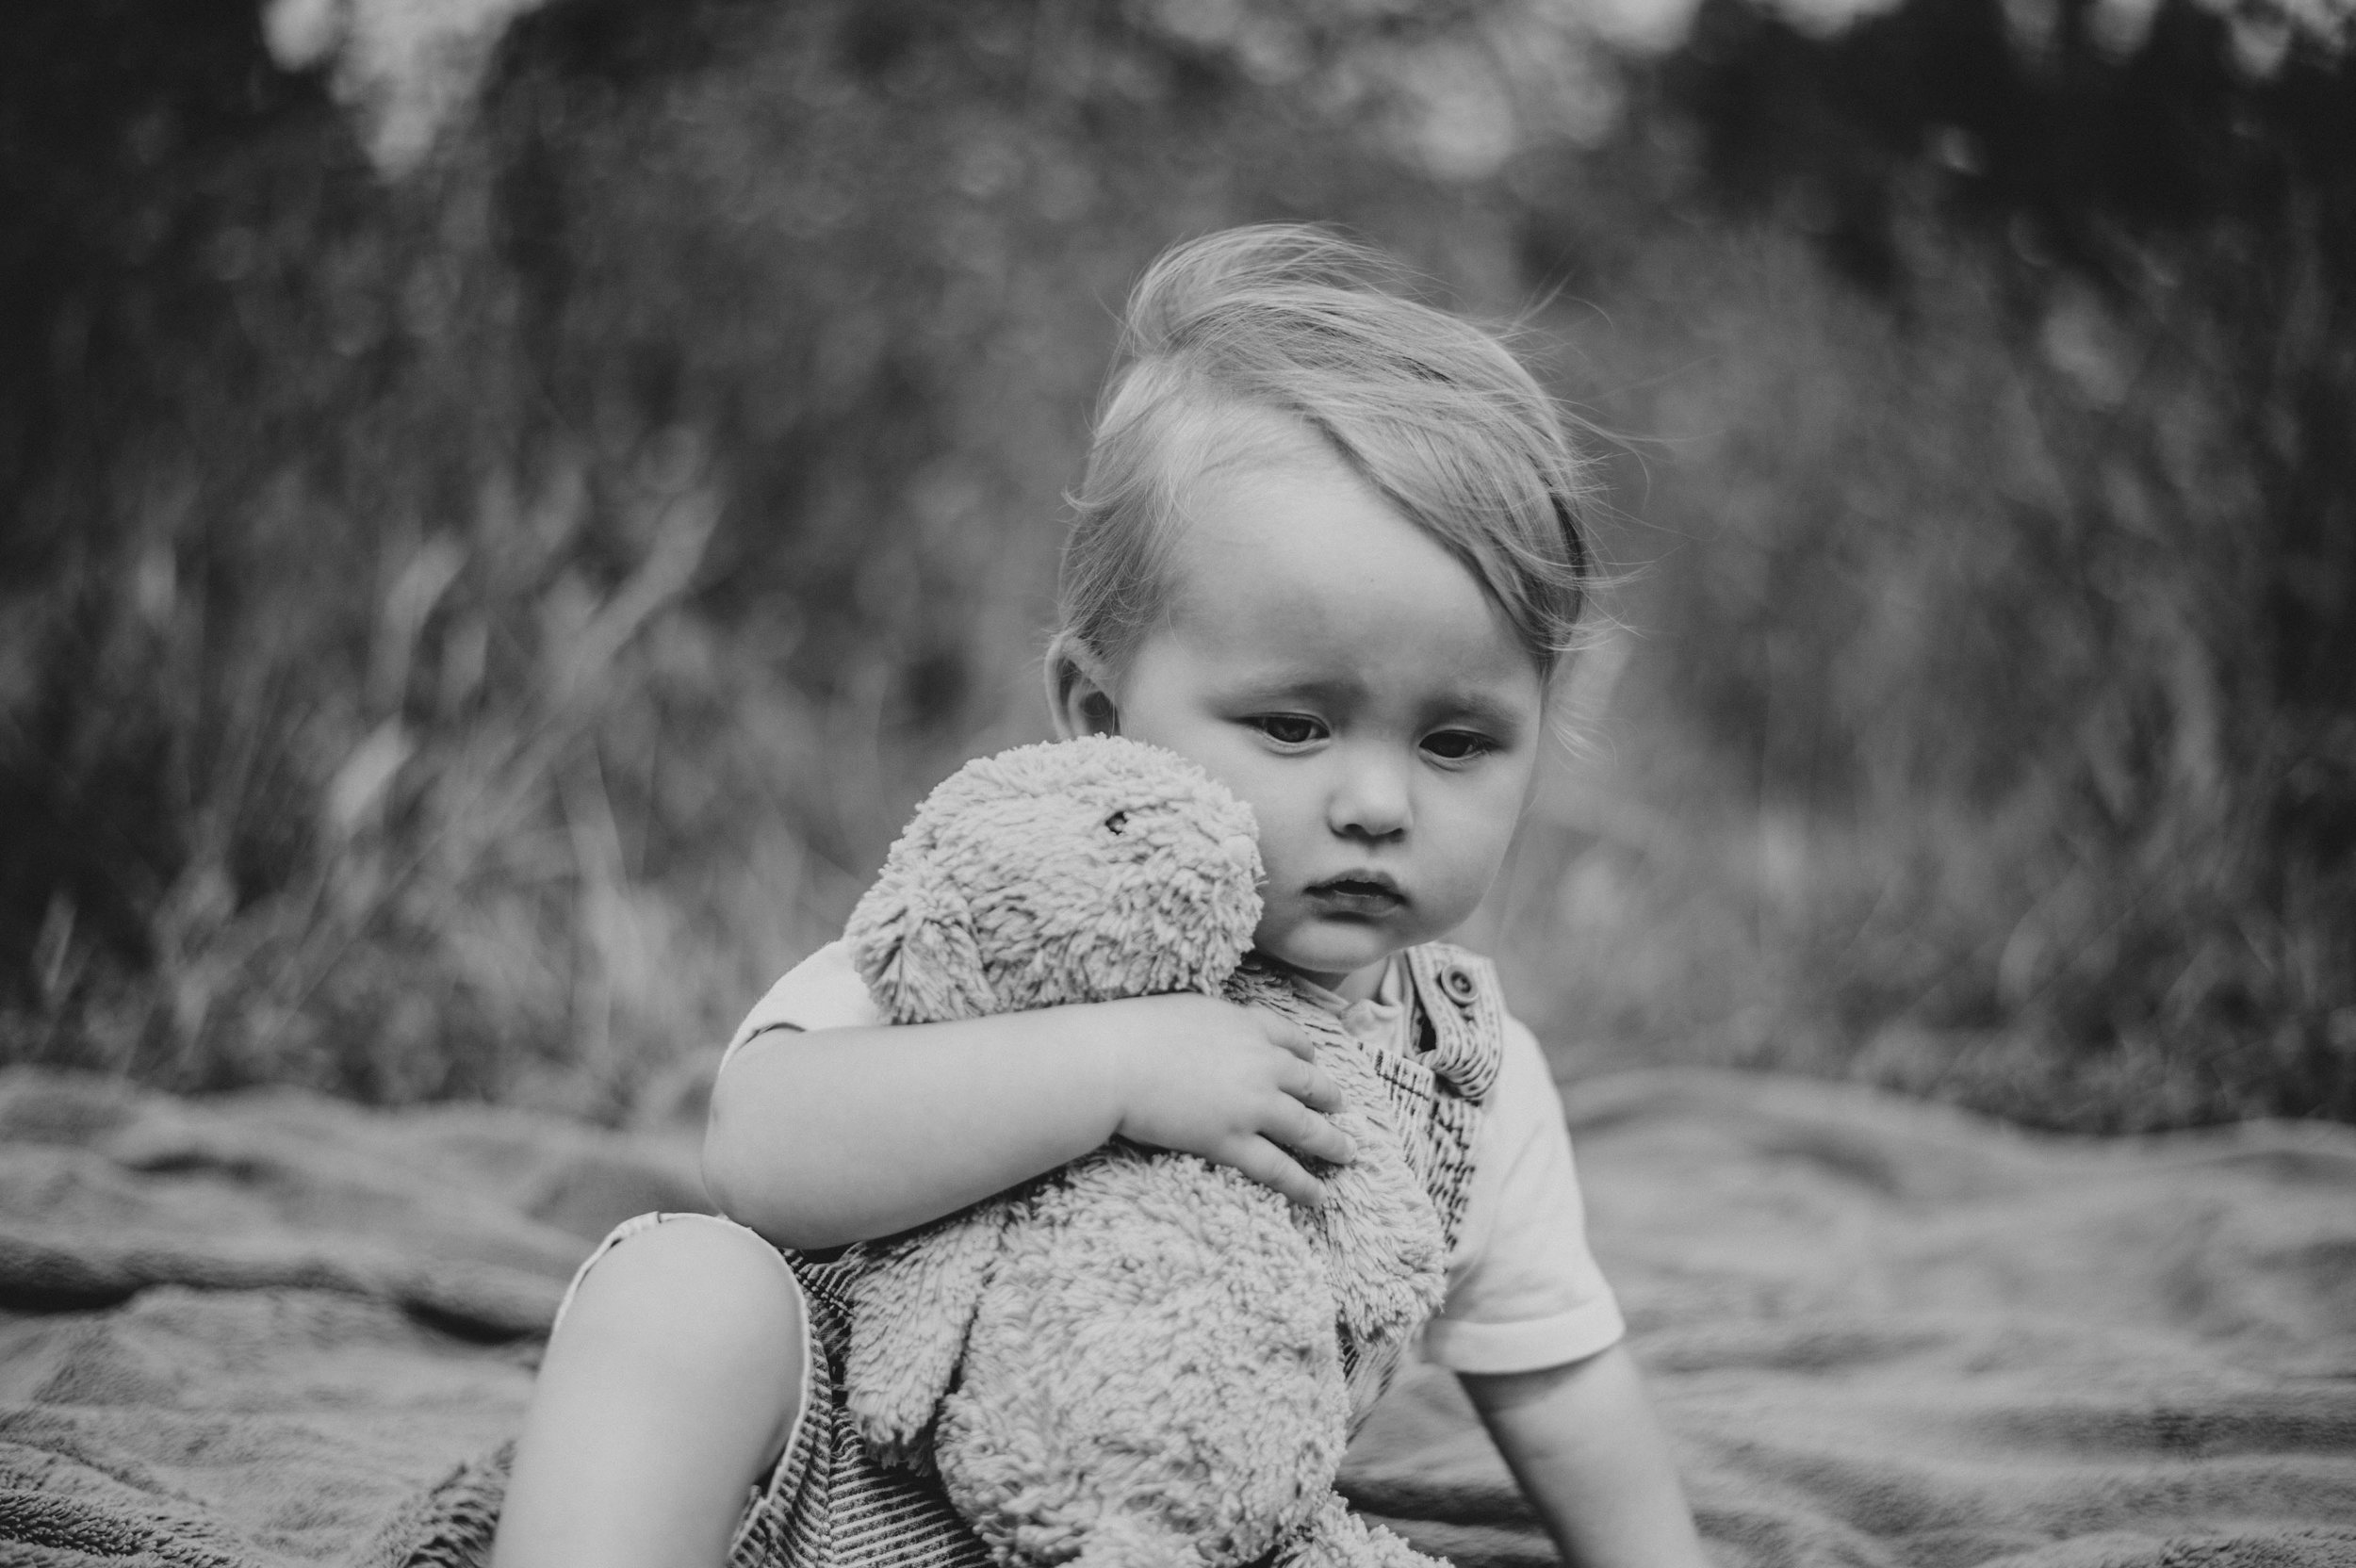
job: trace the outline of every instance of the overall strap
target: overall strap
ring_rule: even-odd
[[[1502,1056],[1505,1018],[1501,989],[1494,964],[1486,958],[1448,944],[1433,942],[1409,949],[1404,956],[1418,1011],[1421,1059],[1459,1095],[1475,1102],[1484,1101],[1497,1075]]]
[[[1448,1254],[1455,1253],[1468,1206],[1475,1171],[1475,1151],[1486,1096],[1496,1081],[1502,1054],[1505,1015],[1494,968],[1487,960],[1454,948],[1430,943],[1403,954],[1414,1018],[1413,1054],[1368,1050],[1367,1064],[1380,1083],[1407,1161],[1433,1204]],[[1344,1355],[1355,1431],[1396,1375],[1407,1346],[1403,1339],[1374,1347],[1354,1346],[1345,1337]]]
[[[1373,1052],[1371,1065],[1383,1083],[1392,1117],[1412,1167],[1432,1198],[1451,1251],[1457,1242],[1471,1188],[1475,1143],[1486,1096],[1496,1081],[1502,1054],[1505,1015],[1493,964],[1478,956],[1443,944],[1425,944],[1403,954],[1415,1017],[1414,1054]]]

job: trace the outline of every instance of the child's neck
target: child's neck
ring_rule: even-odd
[[[1349,1002],[1368,1002],[1376,999],[1396,955],[1388,955],[1369,965],[1355,971],[1335,974],[1305,971],[1262,952],[1258,957],[1269,966]]]

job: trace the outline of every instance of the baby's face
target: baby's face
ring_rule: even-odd
[[[1469,915],[1494,878],[1528,796],[1542,739],[1545,685],[1535,664],[1469,571],[1328,451],[1304,449],[1297,458],[1224,472],[1200,482],[1174,556],[1168,619],[1136,652],[1112,695],[1121,733],[1188,756],[1253,807],[1268,877],[1255,946],[1345,996],[1370,996],[1388,955],[1450,931]]]

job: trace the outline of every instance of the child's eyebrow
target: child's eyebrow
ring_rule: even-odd
[[[1339,705],[1353,702],[1364,696],[1364,683],[1348,678],[1316,675],[1288,675],[1282,672],[1247,678],[1236,682],[1229,691],[1230,699],[1246,705],[1288,700],[1302,700],[1322,705]]]
[[[1275,672],[1243,678],[1227,690],[1228,700],[1240,708],[1294,701],[1332,710],[1343,710],[1365,700],[1365,683],[1346,676]],[[1445,690],[1435,694],[1424,709],[1427,723],[1468,723],[1502,735],[1518,735],[1527,723],[1518,707],[1476,686]]]
[[[1482,692],[1463,691],[1447,694],[1433,705],[1433,717],[1441,721],[1464,721],[1502,735],[1518,735],[1525,723],[1524,716],[1517,708]]]

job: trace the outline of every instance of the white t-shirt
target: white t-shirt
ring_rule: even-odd
[[[1506,1022],[1503,1059],[1476,1135],[1473,1184],[1448,1267],[1448,1288],[1441,1312],[1427,1327],[1422,1341],[1424,1359],[1459,1372],[1497,1374],[1535,1370],[1583,1359],[1619,1341],[1625,1327],[1615,1298],[1586,1244],[1582,1200],[1559,1097],[1542,1052],[1527,1028],[1510,1017]],[[741,1024],[721,1065],[765,1031],[876,1025],[882,1021],[843,942],[822,948],[777,981]],[[1354,1037],[1379,1049],[1409,1052],[1411,1022],[1396,963],[1372,1002],[1348,1004],[1329,993],[1311,992]]]

